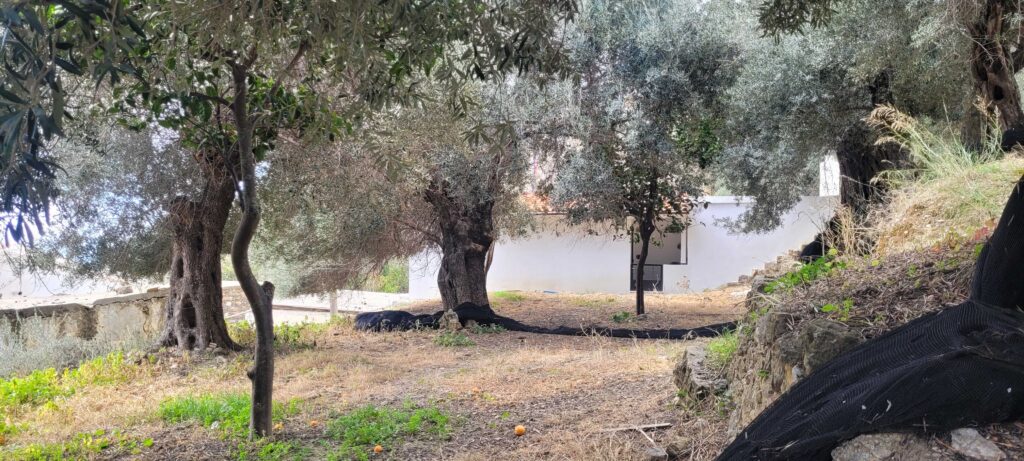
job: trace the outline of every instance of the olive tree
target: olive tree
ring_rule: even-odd
[[[741,230],[762,231],[778,226],[780,216],[796,203],[817,176],[817,164],[827,153],[835,153],[840,163],[842,203],[862,217],[868,204],[878,201],[884,192],[874,180],[880,171],[905,165],[907,155],[897,144],[882,142],[864,120],[877,105],[888,104],[919,117],[953,121],[965,120],[973,112],[969,98],[970,77],[959,63],[964,38],[952,30],[936,25],[943,8],[931,3],[875,0],[841,2],[827,24],[803,33],[763,37],[754,17],[742,6],[736,7],[731,29],[742,45],[743,69],[729,92],[728,141],[719,172],[732,191],[757,197],[756,205],[743,218]]]
[[[715,24],[709,7],[696,7],[670,2],[616,2],[595,1],[587,3],[571,35],[569,48],[572,64],[579,73],[576,101],[579,119],[571,128],[580,145],[558,172],[553,196],[556,206],[566,211],[570,222],[611,220],[642,245],[637,267],[636,312],[644,314],[644,289],[642,283],[649,245],[662,219],[677,225],[686,225],[688,213],[710,182],[706,170],[719,150],[720,98],[735,76],[737,48]]]
[[[565,92],[549,89],[565,87],[556,81],[544,89],[527,80],[511,78],[500,84],[477,85],[467,90],[466,97],[476,101],[461,115],[434,100],[395,108],[367,119],[360,135],[329,146],[324,154],[311,156],[305,150],[284,148],[270,160],[267,182],[267,201],[271,218],[260,237],[260,247],[270,264],[282,264],[298,276],[292,291],[299,293],[323,293],[345,287],[388,261],[407,258],[426,249],[440,249],[441,261],[437,282],[445,309],[452,309],[465,302],[488,305],[486,277],[494,243],[499,236],[519,233],[530,220],[519,199],[526,183],[529,163],[547,138],[536,135],[563,115]]]
[[[90,20],[107,27],[83,49],[70,42],[57,42],[67,24],[59,15],[78,6],[73,2],[17,3],[5,12],[7,30],[31,30],[41,43],[27,52],[17,47],[5,47],[5,55],[28,61],[34,76],[51,83],[64,71],[81,71],[81,66],[66,66],[56,49],[70,49],[100,72],[91,75],[111,75],[109,85],[125,93],[124,105],[113,105],[113,112],[147,110],[156,122],[179,110],[224,122],[230,130],[212,164],[230,178],[241,213],[231,250],[232,266],[255,315],[257,338],[254,369],[249,373],[253,386],[252,433],[260,437],[270,432],[273,367],[271,301],[274,287],[267,282],[261,287],[252,273],[247,254],[261,217],[256,166],[262,152],[258,132],[264,120],[295,112],[295,106],[275,104],[279,96],[290,94],[305,102],[298,111],[323,116],[301,128],[304,135],[330,135],[356,124],[365,113],[418,95],[417,77],[429,74],[455,88],[466,80],[495,78],[509,69],[532,70],[549,68],[559,54],[550,41],[556,27],[575,12],[573,1],[518,1],[511,4],[484,2],[379,2],[371,1],[257,2],[241,1],[228,4],[213,0],[193,2],[81,2],[99,9],[79,20],[82,31],[94,27]],[[10,153],[20,146],[23,119],[37,117],[36,110],[22,111],[23,99],[3,93],[6,112],[18,115],[6,117],[2,123],[16,126],[5,134]],[[65,115],[62,108],[66,90],[50,83],[46,100],[58,110],[45,112],[52,123],[28,130],[30,139],[54,135]],[[17,211],[35,213],[45,209],[45,192],[27,197]],[[114,71],[131,69],[131,82],[122,81]],[[26,142],[29,152],[41,142]],[[144,26],[131,17],[148,18]],[[122,58],[135,67],[118,66]]]

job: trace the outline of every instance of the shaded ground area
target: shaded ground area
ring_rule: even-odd
[[[554,336],[512,332],[466,332],[469,345],[448,348],[439,344],[439,332],[359,333],[347,325],[334,325],[302,336],[283,346],[277,365],[275,401],[294,401],[297,410],[282,419],[275,439],[302,448],[300,455],[273,459],[327,459],[338,447],[325,428],[337,415],[370,404],[394,409],[408,405],[436,407],[451,417],[449,437],[407,437],[371,459],[445,459],[468,460],[511,459],[644,459],[643,450],[651,443],[635,432],[602,432],[615,427],[679,421],[682,410],[673,404],[676,390],[670,373],[688,342]],[[192,356],[161,352],[139,361],[130,381],[84,388],[19,416],[20,432],[7,437],[9,448],[30,443],[64,442],[83,432],[118,430],[140,440],[152,439],[152,445],[132,452],[104,450],[90,457],[122,459],[237,459],[239,440],[196,423],[164,423],[156,413],[161,402],[176,396],[249,391],[244,372],[251,362],[247,354]],[[631,310],[630,297],[607,295],[570,296],[533,293],[497,293],[493,304],[499,313],[534,325],[624,325],[611,320],[615,313]],[[644,328],[690,327],[736,319],[741,311],[742,290],[683,296],[651,296],[647,318],[622,320]],[[677,431],[650,431],[650,437],[665,445]],[[512,435],[516,424],[528,428],[523,438]],[[437,305],[424,303],[414,308],[432,312]]]
[[[514,291],[510,292],[496,292],[491,295],[491,307],[500,315],[514,319],[529,325],[551,328],[561,326],[574,327],[594,327],[648,329],[689,328],[735,320],[746,311],[742,305],[748,289],[741,287],[725,290],[683,295],[651,294],[646,295],[647,314],[640,318],[633,315],[635,311],[635,295],[591,294],[580,295]],[[400,307],[400,309],[419,314],[436,312],[442,308],[437,301],[422,301]]]

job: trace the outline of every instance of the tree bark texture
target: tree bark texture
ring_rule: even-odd
[[[256,190],[255,160],[253,149],[254,123],[249,113],[247,83],[249,64],[232,63],[231,67],[235,98],[232,104],[232,109],[238,134],[239,164],[239,198],[242,210],[242,217],[232,243],[231,256],[234,271],[253,312],[256,336],[254,364],[248,375],[252,383],[252,404],[250,426],[250,438],[268,436],[272,429],[272,395],[274,366],[272,305],[273,285],[266,281],[261,287],[253,274],[248,257],[249,248],[259,223],[261,213]]]
[[[1023,54],[1020,49],[1013,51],[1009,43],[1005,43],[1004,35],[1006,26],[1012,26],[1010,18],[1017,13],[1016,7],[1009,6],[1005,0],[985,0],[978,18],[966,26],[972,40],[970,62],[974,77],[976,95],[980,97],[990,115],[998,114],[999,127],[1003,131],[1022,128],[1024,118],[1018,85],[1015,76],[1018,65],[1015,61],[1022,58],[1012,53]],[[1018,49],[1021,43],[1016,43]]]
[[[236,350],[240,348],[228,335],[223,312],[222,292],[221,252],[224,240],[224,230],[234,196],[234,188],[229,171],[234,163],[231,153],[200,151],[194,155],[201,167],[205,182],[201,195],[195,201],[180,196],[172,202],[169,215],[174,237],[168,299],[166,307],[166,325],[160,341],[160,345],[188,350],[217,346]]]
[[[442,180],[435,180],[430,185],[424,195],[425,200],[433,207],[438,218],[441,231],[441,242],[442,258],[438,275],[438,286],[441,294],[443,307],[447,310],[453,309],[463,303],[469,302],[479,305],[489,305],[486,284],[489,252],[494,242],[495,236],[493,221],[493,201],[486,200],[468,207],[449,195],[446,183]]]

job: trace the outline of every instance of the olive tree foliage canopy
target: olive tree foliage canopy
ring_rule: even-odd
[[[56,224],[39,238],[22,262],[35,270],[54,270],[71,275],[72,280],[95,278],[113,275],[123,280],[163,279],[169,269],[172,241],[171,230],[164,221],[170,202],[179,197],[195,197],[201,192],[199,167],[188,150],[182,148],[166,130],[129,130],[116,125],[85,125],[76,121],[68,124],[68,136],[57,141],[52,148],[55,161],[62,166],[63,173],[56,183],[60,194],[53,206]]]
[[[737,224],[739,230],[754,232],[766,231],[780,225],[779,218],[799,200],[800,195],[817,195],[818,163],[826,154],[854,146],[844,146],[876,104],[888,103],[916,116],[941,121],[959,121],[971,110],[970,77],[963,63],[967,52],[966,38],[944,21],[945,6],[928,1],[878,0],[852,0],[840,3],[822,2],[828,11],[797,10],[796,17],[828,18],[828,23],[809,19],[804,23],[817,26],[801,33],[762,37],[762,31],[792,31],[791,23],[784,28],[765,26],[773,17],[764,13],[801,2],[766,2],[758,25],[750,15],[732,14],[732,30],[742,45],[742,71],[728,92],[727,146],[718,167],[719,176],[733,193],[753,196],[757,203]]]
[[[698,198],[705,195],[710,180],[706,172],[720,149],[721,97],[734,80],[738,65],[738,50],[714,16],[715,5],[664,1],[586,2],[569,40],[571,64],[579,73],[576,102],[579,114],[572,133],[580,145],[558,172],[553,196],[556,207],[565,210],[570,221],[612,221],[642,245],[637,278],[642,281],[648,245],[659,221],[666,219],[685,226],[688,212]],[[643,313],[643,290],[637,289],[637,313]]]
[[[201,152],[204,166],[233,180],[241,215],[231,250],[232,266],[255,316],[257,338],[254,368],[249,374],[253,384],[252,433],[260,437],[270,434],[273,366],[271,302],[274,286],[257,282],[249,263],[249,247],[261,219],[256,163],[272,150],[282,135],[322,138],[336,135],[358,123],[365,113],[418,98],[418,77],[430,75],[446,86],[457,89],[467,80],[496,78],[511,70],[547,70],[560,60],[555,31],[576,12],[572,0],[381,2],[372,0],[248,1],[223,2],[219,0],[97,1],[57,1],[51,2],[19,2],[3,9],[5,30],[28,30],[39,42],[27,47],[22,40],[4,43],[2,59],[25,64],[24,81],[45,81],[48,92],[44,98],[27,99],[9,91],[1,93],[4,116],[4,153],[27,152],[12,167],[53,163],[35,140],[54,136],[66,115],[62,102],[68,99],[58,80],[63,72],[87,74],[98,82],[108,75],[113,98],[108,108],[115,115],[149,113],[146,120],[177,129],[179,115],[227,128],[209,150],[202,144],[210,137],[188,137],[191,147]],[[36,216],[46,212],[55,174],[48,170],[33,194],[17,188],[2,191],[24,199],[12,211]],[[310,119],[291,133],[263,132],[264,121]],[[60,42],[56,41],[67,31],[84,31],[85,40]],[[69,61],[53,50],[69,49],[78,54]],[[94,23],[106,26],[95,38],[87,36]],[[176,207],[185,215],[193,204],[178,202]],[[129,73],[135,78],[122,82],[114,72]],[[24,227],[20,218],[12,231],[18,237]],[[70,10],[78,27],[61,17]],[[462,106],[460,99],[450,98],[456,108]],[[94,10],[78,12],[84,4]],[[23,93],[36,96],[29,87]]]
[[[87,76],[86,81],[118,83],[126,76],[138,76],[140,71],[127,59],[146,50],[141,20],[135,17],[118,1],[26,1],[5,2],[0,8],[0,63],[4,64],[0,83],[0,184],[0,223],[6,236],[33,243],[35,233],[42,231],[57,191],[54,184],[61,166],[55,162],[51,148],[56,138],[65,133],[65,120],[79,111],[81,103],[72,102],[69,93],[80,87],[92,88],[89,83],[69,81],[69,77]]]
[[[0,92],[0,145],[5,172],[0,185],[4,223],[14,238],[31,237],[30,222],[40,230],[56,192],[53,182],[60,171],[50,150],[54,138],[63,134],[64,121],[88,109],[70,104],[71,92],[88,92],[100,87],[134,86],[134,95],[147,99],[138,109],[167,114],[168,104],[208,112],[217,103],[228,103],[212,81],[229,77],[215,69],[226,60],[258,56],[266,65],[254,73],[276,84],[297,48],[309,57],[301,62],[305,84],[316,82],[331,88],[329,96],[345,101],[351,123],[359,119],[359,111],[415,95],[414,73],[430,73],[445,82],[491,77],[508,69],[533,70],[550,68],[558,53],[547,39],[575,12],[572,0],[437,2],[379,2],[367,0],[295,2],[205,1],[27,0],[8,2],[0,8],[0,51],[5,75]],[[68,86],[68,76],[82,76],[83,80]]]
[[[469,226],[493,227],[494,236],[518,234],[530,223],[520,197],[528,178],[528,167],[550,139],[537,133],[563,120],[567,94],[564,82],[551,82],[541,89],[529,79],[510,78],[500,83],[471,85],[462,96],[472,103],[460,115],[441,102],[440,93],[423,101],[375,114],[363,122],[363,130],[334,144],[322,146],[323,151],[313,156],[301,146],[283,146],[270,159],[264,194],[269,218],[258,239],[261,264],[292,275],[286,290],[293,293],[321,293],[351,286],[389,260],[407,258],[426,249],[442,247],[444,214],[427,199],[432,190],[441,189],[458,210],[469,210],[492,203],[494,212]]]
[[[639,218],[652,203],[655,215],[680,214],[690,201],[703,195],[707,181],[704,168],[710,165],[716,152],[722,93],[731,84],[738,66],[736,45],[709,19],[711,6],[696,8],[676,2],[619,2],[593,1],[586,4],[569,38],[572,67],[580,72],[577,85],[573,90],[577,121],[564,129],[579,142],[579,148],[570,152],[564,166],[558,171],[553,197],[573,221],[613,220],[628,231],[627,218]],[[655,185],[652,197],[651,180]]]

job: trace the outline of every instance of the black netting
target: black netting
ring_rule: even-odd
[[[972,286],[971,300],[958,306],[925,316],[863,344],[833,360],[797,384],[759,415],[719,456],[719,461],[762,460],[827,460],[837,444],[861,434],[884,431],[935,431],[1020,419],[1024,414],[1024,314],[1020,310],[1024,303],[1024,177],[1012,192],[997,228],[980,255]]]
[[[507,330],[533,333],[576,336],[581,335],[598,335],[623,338],[680,339],[719,336],[723,331],[735,329],[735,322],[729,322],[689,329],[668,329],[646,330],[594,328],[573,328],[564,326],[553,328],[530,326],[509,318],[497,315],[488,305],[480,306],[470,303],[462,303],[455,310],[462,324],[472,320],[482,325],[499,325]],[[404,311],[383,311],[358,314],[356,319],[354,328],[365,331],[408,330],[416,328],[436,328],[443,311],[432,314],[415,315]]]

